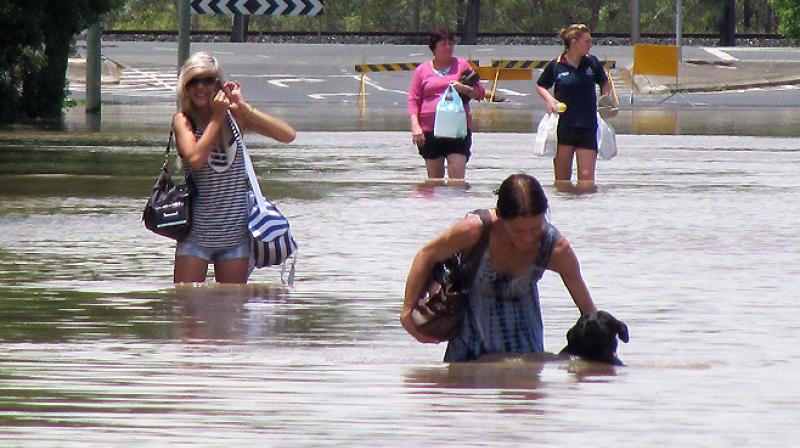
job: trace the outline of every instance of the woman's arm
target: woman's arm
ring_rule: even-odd
[[[409,89],[407,103],[407,111],[410,122],[410,128],[412,135],[412,142],[420,148],[425,142],[424,132],[419,122],[419,114],[421,110],[423,89],[422,84],[422,68],[420,65],[414,72]]]
[[[546,111],[549,113],[557,113],[557,104],[558,102],[550,92],[549,89],[546,88],[537,84],[535,88],[536,88],[537,94],[544,100],[545,104]]]
[[[435,263],[443,261],[457,252],[469,249],[477,243],[483,230],[483,224],[479,217],[470,214],[421,248],[416,255],[411,265],[406,283],[403,308],[401,314],[401,322],[406,331],[419,341],[425,343],[439,342],[438,340],[430,339],[417,332],[411,319],[411,312],[418,299],[426,286],[426,282]]]
[[[199,169],[205,164],[214,144],[218,141],[230,102],[223,91],[218,91],[211,102],[212,114],[209,122],[204,130],[201,138],[197,140],[189,117],[182,113],[177,113],[173,118],[173,126],[175,130],[177,148],[182,158],[188,162],[191,168]]]
[[[283,143],[290,143],[296,138],[296,132],[288,123],[281,119],[270,115],[260,110],[249,104],[245,103],[244,107],[246,108],[245,119],[246,127],[253,130],[257,133],[274,139]]]
[[[264,113],[245,101],[244,95],[240,83],[229,81],[224,84],[222,88],[231,101],[231,111],[239,126],[243,131],[250,130],[283,143],[290,143],[295,139],[296,135],[295,130],[287,123],[283,120]]]
[[[596,313],[597,309],[591,297],[589,290],[582,277],[578,259],[566,238],[561,236],[557,242],[550,259],[548,269],[558,273],[561,277],[574,302],[581,314],[590,313]]]
[[[410,125],[412,136],[412,142],[419,147],[423,146],[425,142],[424,132],[419,122],[419,118],[417,114],[413,114],[409,116],[410,121]]]

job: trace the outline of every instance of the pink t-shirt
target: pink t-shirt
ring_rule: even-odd
[[[445,76],[441,76],[434,71],[432,61],[425,61],[415,69],[408,95],[408,112],[409,116],[416,114],[423,131],[428,132],[433,131],[436,108],[441,95],[452,81],[458,81],[462,73],[468,69],[473,70],[466,60],[454,57],[449,71]],[[483,99],[485,95],[485,89],[479,81],[474,87],[479,99]],[[471,130],[471,117],[469,103],[464,103],[467,119],[467,127]]]

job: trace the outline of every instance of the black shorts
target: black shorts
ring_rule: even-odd
[[[597,150],[597,140],[596,129],[585,128],[567,127],[558,126],[557,131],[557,136],[558,144],[561,145],[573,146],[579,148],[590,149]]]
[[[471,153],[471,146],[472,142],[471,137],[471,130],[468,130],[467,136],[462,139],[446,138],[442,138],[434,137],[433,132],[425,132],[425,142],[423,146],[418,149],[421,156],[425,159],[437,159],[441,157],[445,158],[451,154],[462,154],[469,160]]]

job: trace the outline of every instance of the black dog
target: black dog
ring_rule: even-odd
[[[617,355],[617,335],[626,344],[629,340],[628,328],[625,323],[617,319],[609,313],[604,311],[598,311],[596,315],[588,314],[583,314],[567,333],[567,346],[561,350],[560,355],[566,354],[579,356],[587,360],[601,362],[616,365],[624,365]]]

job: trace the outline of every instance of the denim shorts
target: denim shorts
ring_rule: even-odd
[[[176,248],[176,257],[183,256],[191,256],[203,259],[209,262],[215,262],[236,259],[249,258],[251,253],[251,244],[249,241],[238,245],[219,248],[209,248],[195,244],[186,242],[178,242]]]

